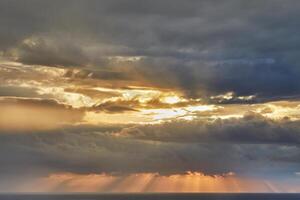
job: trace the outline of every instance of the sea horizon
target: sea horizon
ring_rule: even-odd
[[[104,193],[78,193],[73,193],[0,193],[0,200],[254,200],[295,200],[300,198],[300,193],[154,193]]]

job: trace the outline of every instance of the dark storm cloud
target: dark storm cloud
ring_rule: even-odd
[[[143,56],[144,59],[136,63],[132,63],[134,71],[138,72],[145,81],[153,85],[183,90],[189,96],[194,97],[215,95],[233,91],[237,96],[256,95],[259,101],[268,101],[268,98],[274,98],[299,94],[300,90],[299,86],[300,74],[298,63],[300,42],[297,34],[299,30],[299,13],[300,3],[296,1],[283,1],[272,0],[247,2],[234,0],[226,1],[159,1],[75,1],[32,1],[23,2],[17,1],[1,1],[0,24],[1,49],[10,55],[16,56],[19,61],[30,64],[41,64],[51,66],[92,66],[99,69],[112,67],[108,57],[115,56]],[[26,39],[32,39],[36,46],[23,46]]]
[[[174,62],[171,57],[167,59],[161,59],[157,60],[153,59],[149,59],[142,65],[147,67],[140,69],[140,73],[152,81],[154,85],[159,85],[176,89],[182,89],[189,97],[208,97],[229,92],[233,92],[236,97],[254,95],[257,97],[252,99],[252,102],[261,102],[268,101],[268,99],[284,99],[286,96],[299,95],[299,84],[300,72],[294,67],[290,66],[286,63],[279,63],[274,61],[270,62],[267,58],[265,62],[253,60],[250,64],[247,60],[243,60],[224,62],[219,62],[187,61],[187,63],[182,61]],[[219,102],[221,103],[235,103],[244,102],[240,99],[232,99],[229,101]],[[163,79],[160,77],[171,77],[168,79]],[[162,68],[158,66],[165,66]]]
[[[270,144],[293,145],[300,145],[300,121],[291,121],[287,119],[284,119],[280,121],[275,121],[253,113],[249,113],[242,118],[220,119],[210,122],[206,120],[180,121],[167,122],[159,125],[150,125],[140,126],[124,129],[121,135],[144,140],[185,143],[205,143],[209,142],[216,143],[251,144]]]
[[[11,156],[1,155],[1,171],[24,171],[29,166],[34,170],[41,169],[47,172],[57,172],[64,171],[80,173],[104,173],[102,172],[112,173],[155,172],[159,171],[162,172],[172,170],[173,172],[184,171],[188,169],[190,165],[181,163],[183,161],[188,161],[189,159],[185,158],[186,154],[189,150],[181,147],[177,147],[169,144],[165,145],[153,145],[142,142],[113,138],[98,133],[92,134],[88,133],[72,134],[71,133],[65,134],[62,133],[58,134],[45,135],[41,134],[21,136],[20,135],[14,136],[1,136],[4,143],[1,147],[2,151],[11,152]],[[174,169],[170,168],[175,163],[179,165]],[[168,157],[168,162],[164,161]]]
[[[240,125],[234,120],[225,120],[214,123],[207,122],[203,124],[195,123],[194,125],[181,123],[145,127],[141,124],[139,134],[128,132],[131,128],[121,125],[114,125],[93,126],[89,125],[67,126],[52,130],[38,131],[24,131],[24,134],[4,133],[0,134],[0,157],[1,165],[0,176],[11,174],[16,172],[21,173],[44,174],[59,172],[68,172],[85,174],[98,173],[126,174],[131,173],[149,172],[158,173],[166,175],[182,173],[189,171],[198,171],[210,175],[219,175],[233,171],[239,174],[257,174],[272,175],[288,174],[293,175],[299,168],[299,137],[299,122],[271,122],[260,117],[248,116],[240,120]],[[132,134],[129,138],[127,134]]]
[[[52,66],[61,66],[65,67],[74,66],[83,66],[89,63],[86,57],[82,52],[81,47],[75,46],[77,45],[72,43],[75,41],[68,42],[66,38],[59,41],[54,41],[48,40],[48,41],[43,38],[33,38],[31,39],[27,39],[28,41],[25,40],[17,49],[17,61],[21,62],[25,64],[30,64]]]
[[[262,0],[245,1],[231,0],[224,1],[210,0],[163,0],[142,1],[138,0],[50,0],[0,0],[0,59],[17,61],[23,64],[1,64],[0,69],[0,95],[13,98],[0,98],[0,179],[7,181],[4,177],[17,176],[27,174],[31,176],[59,172],[70,172],[86,174],[95,173],[118,173],[122,174],[148,172],[170,175],[190,171],[198,171],[210,175],[227,173],[231,171],[238,173],[284,175],[293,174],[299,171],[300,163],[300,122],[287,119],[271,120],[258,115],[250,114],[238,119],[175,121],[159,124],[130,126],[126,125],[73,125],[83,122],[85,111],[114,113],[131,112],[146,108],[165,108],[185,106],[199,103],[198,98],[203,98],[209,103],[256,103],[285,99],[290,100],[299,99],[300,85],[299,49],[300,1]],[[77,109],[53,100],[36,98],[55,98],[55,96],[41,96],[36,89],[15,85],[22,84],[61,87],[66,92],[81,93],[98,100],[103,98],[120,97],[120,93],[112,91],[104,92],[91,88],[100,87],[125,88],[129,86],[143,86],[167,88],[171,91],[181,91],[188,97],[196,98],[183,103],[168,105],[157,99],[142,104],[136,100],[108,101],[86,108]],[[67,68],[65,72],[56,72],[36,65],[52,67]],[[205,117],[223,112],[218,110],[199,113]],[[266,108],[260,113],[272,113],[274,108]],[[232,98],[228,99],[221,97],[232,91]],[[294,109],[299,105],[295,101]],[[253,98],[246,99],[251,94]]]
[[[207,143],[191,144],[189,143],[149,142],[112,136],[112,133],[95,131],[90,133],[86,131],[73,133],[67,130],[56,130],[56,132],[48,133],[36,133],[27,134],[9,135],[1,134],[0,158],[1,162],[0,171],[1,175],[16,173],[28,173],[45,174],[59,172],[68,172],[85,174],[98,173],[104,173],[123,174],[149,172],[158,173],[166,175],[182,173],[189,171],[198,171],[210,175],[223,174],[232,171],[241,174],[251,171],[252,175],[265,172],[267,174],[280,173],[293,174],[299,165],[295,158],[299,157],[299,149],[295,146],[251,144],[229,144]],[[269,168],[270,164],[274,167]]]

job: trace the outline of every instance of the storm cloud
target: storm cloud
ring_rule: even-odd
[[[188,124],[164,124],[159,126],[145,127],[141,126],[136,127],[140,132],[132,132],[130,127],[114,126],[71,126],[48,131],[30,132],[23,134],[0,134],[1,140],[1,173],[24,172],[47,174],[49,173],[66,172],[83,174],[98,173],[120,174],[141,173],[159,173],[164,175],[183,174],[189,171],[199,171],[208,175],[222,175],[233,171],[241,175],[251,172],[252,175],[263,175],[268,176],[284,174],[292,176],[299,166],[299,141],[300,137],[299,128],[294,129],[299,126],[299,122],[276,123],[257,117],[246,117],[235,122],[226,120],[213,123],[206,122],[206,124],[196,123],[192,126]]]
[[[204,143],[211,142],[215,143],[244,144],[271,144],[294,145],[300,145],[300,121],[290,121],[289,119],[285,119],[274,121],[257,114],[252,113],[248,113],[241,118],[219,119],[210,121],[204,120],[199,120],[187,121],[179,120],[156,125],[150,125],[131,127],[123,130],[122,134],[125,136],[146,140],[171,142],[186,143]]]
[[[191,97],[202,97],[233,92],[238,96],[255,95],[267,102],[269,98],[277,98],[299,94],[299,81],[298,52],[299,40],[296,35],[298,31],[299,3],[293,1],[292,3],[277,1],[258,1],[244,2],[233,0],[224,2],[214,1],[189,1],[184,3],[180,1],[153,1],[147,3],[138,1],[91,1],[84,3],[80,1],[32,1],[26,3],[15,1],[2,1],[1,24],[1,48],[4,54],[26,64],[36,64],[50,66],[92,67],[97,70],[108,69],[115,72],[115,64],[130,66],[131,70],[124,71],[124,74],[134,72],[141,75],[145,81],[153,85],[181,90]],[[140,61],[132,62],[113,60],[116,56],[131,57],[142,57]]]
[[[291,177],[299,172],[300,162],[300,70],[299,61],[300,1],[260,0],[245,1],[237,0],[218,1],[214,0],[163,0],[142,1],[138,0],[50,0],[0,0],[0,179],[20,178],[24,175],[42,177],[57,173],[125,175],[144,173],[163,175],[185,174],[191,172],[222,176],[230,172],[247,176]]]

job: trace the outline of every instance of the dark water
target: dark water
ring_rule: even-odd
[[[17,195],[7,194],[0,195],[0,200],[300,200],[300,194],[57,194],[53,195],[39,194],[25,194],[27,195],[21,194]]]

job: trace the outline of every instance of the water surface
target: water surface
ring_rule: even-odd
[[[0,195],[0,200],[300,200],[300,194],[211,194],[213,193],[207,194],[174,194],[175,193],[169,194],[159,194],[154,194],[4,194]]]

